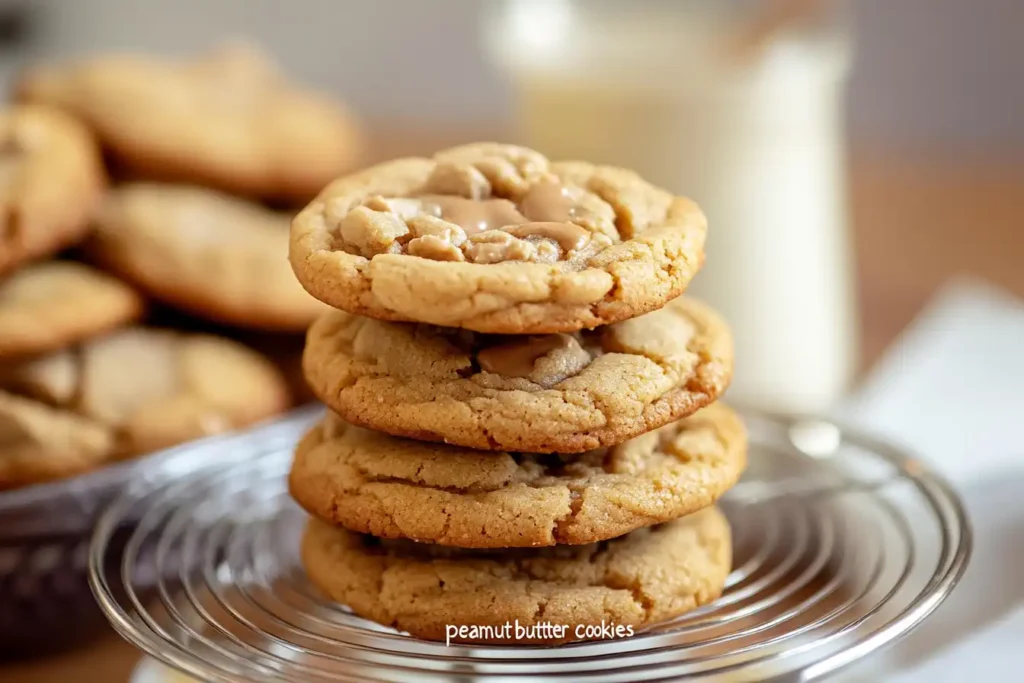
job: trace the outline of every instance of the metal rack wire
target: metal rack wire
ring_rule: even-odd
[[[529,676],[578,681],[620,681],[702,679],[803,681],[821,678],[894,640],[925,618],[950,592],[966,567],[971,535],[961,506],[947,485],[913,458],[826,420],[745,416],[751,435],[750,471],[722,504],[733,526],[735,567],[722,598],[707,607],[626,640],[591,642],[550,648],[518,646],[452,646],[419,640],[361,619],[321,596],[307,581],[297,558],[304,515],[287,496],[285,479],[296,435],[312,419],[307,413],[260,432],[213,441],[175,454],[118,500],[101,518],[90,551],[90,581],[104,611],[122,636],[165,663],[203,681],[424,681],[515,680]],[[141,520],[126,544],[111,542],[125,520]]]

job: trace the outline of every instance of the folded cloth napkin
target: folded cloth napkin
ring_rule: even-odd
[[[888,353],[860,389],[839,410],[848,421],[913,450],[949,479],[963,498],[974,533],[974,553],[964,579],[945,603],[911,635],[889,650],[850,670],[843,680],[927,681],[931,683],[976,680],[1024,680],[1024,473],[1024,303],[980,282],[960,281],[948,285]]]

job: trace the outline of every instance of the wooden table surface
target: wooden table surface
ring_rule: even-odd
[[[1024,165],[1015,167],[973,162],[891,156],[887,154],[860,152],[851,163],[851,196],[858,263],[864,364],[868,368],[943,282],[958,275],[979,276],[1024,298]],[[37,662],[0,666],[0,683],[119,683],[126,680],[139,655],[111,633],[99,636],[93,645],[72,653]],[[380,147],[382,156],[390,156],[392,151],[425,152],[424,145],[409,145],[391,138]]]

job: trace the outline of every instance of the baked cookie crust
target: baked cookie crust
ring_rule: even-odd
[[[485,335],[427,325],[386,322],[333,310],[316,321],[309,331],[303,360],[305,376],[316,395],[346,420],[354,424],[399,436],[487,450],[573,453],[614,445],[686,416],[716,400],[727,388],[733,369],[732,340],[727,326],[710,307],[684,296],[658,311],[588,332],[515,338]]]
[[[139,319],[145,311],[145,300],[128,285],[106,274],[79,263],[55,261],[26,266],[0,281],[0,362],[6,362],[59,349]]]
[[[106,427],[114,435],[118,457],[136,456],[193,439],[239,428],[283,412],[291,405],[287,385],[279,371],[263,356],[235,342],[210,335],[180,333],[132,326],[74,347],[0,369],[0,387],[75,414]]]
[[[20,105],[0,109],[0,277],[22,264],[47,256],[80,240],[87,232],[90,220],[105,187],[106,177],[98,146],[90,133],[81,123],[56,109],[32,105]]]
[[[355,532],[467,548],[535,547],[559,544],[585,544],[613,538],[642,527],[670,521],[711,505],[738,480],[746,464],[746,435],[737,414],[719,402],[689,417],[613,447],[571,456],[476,451],[457,447],[402,439],[354,427],[331,413],[308,433],[299,444],[290,476],[290,494],[312,515]]]
[[[28,399],[0,391],[0,491],[65,478],[86,472],[109,462],[116,457],[115,437],[109,428],[91,419]]]
[[[294,277],[286,258],[289,217],[250,202],[209,189],[191,186],[137,183],[119,186],[109,194],[98,217],[95,233],[88,243],[88,251],[95,260],[163,302],[197,316],[240,327],[272,331],[305,331],[315,318],[329,308],[306,293]]]
[[[427,640],[445,640],[448,625],[498,626],[515,621],[525,628],[543,623],[567,625],[562,637],[543,635],[519,639],[454,637],[453,642],[540,642],[554,644],[588,637],[577,633],[577,627],[613,624],[638,630],[681,615],[721,596],[731,565],[731,543],[728,522],[717,509],[711,508],[664,525],[641,529],[611,541],[587,545],[524,550],[473,551],[375,539],[333,527],[315,519],[309,523],[302,545],[302,560],[311,581],[332,599],[349,606],[356,614]]]
[[[421,322],[491,333],[512,334],[570,332],[623,320],[655,309],[681,294],[703,263],[706,220],[695,203],[650,185],[630,170],[577,162],[552,162],[534,150],[495,143],[480,143],[441,151],[432,158],[408,158],[385,163],[332,182],[292,223],[290,259],[299,281],[318,299],[354,314],[388,320]]]
[[[136,176],[206,185],[235,193],[287,201],[307,201],[337,175],[353,167],[362,153],[362,136],[352,116],[337,100],[290,84],[268,57],[249,44],[230,43],[187,61],[117,53],[28,71],[17,88],[20,99],[56,106],[72,113],[93,129],[103,146],[120,165]]]

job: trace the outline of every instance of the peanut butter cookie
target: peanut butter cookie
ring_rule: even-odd
[[[463,550],[363,536],[311,520],[302,544],[302,560],[312,583],[358,615],[425,639],[507,644],[518,642],[558,642],[623,636],[676,617],[720,597],[731,568],[731,548],[728,523],[717,509],[709,508],[690,516],[598,544],[498,551]],[[507,622],[513,624],[510,633],[469,629],[474,626],[502,629]],[[515,624],[527,631],[516,633]]]
[[[97,145],[86,128],[62,112],[42,106],[13,106],[0,111],[0,276],[25,262],[51,254],[79,240],[87,230],[90,216],[98,201],[105,183],[105,174]]]
[[[100,423],[73,413],[0,391],[0,490],[59,479],[83,473],[108,462],[115,456],[115,439],[110,430]]]
[[[119,456],[137,455],[199,437],[238,428],[285,411],[290,401],[285,381],[267,359],[237,343],[217,337],[140,328],[127,328],[77,347],[1,369],[0,386],[86,418],[113,431]]]
[[[696,204],[650,185],[631,171],[576,162],[553,163],[534,150],[495,143],[481,143],[442,151],[431,159],[411,158],[392,161],[335,181],[293,220],[290,256],[295,273],[309,292],[326,303],[354,314],[389,320],[419,322],[504,334],[571,332],[629,318],[658,308],[682,293],[703,262],[706,222]]]
[[[144,300],[126,284],[87,266],[71,262],[54,261],[27,266],[0,282],[0,361],[55,350],[140,318],[144,310]]]
[[[307,201],[334,177],[352,167],[360,152],[362,141],[350,114],[334,99],[292,86],[269,60],[249,46],[231,44],[188,62],[133,55],[108,55],[62,66],[36,69],[26,75],[19,87],[20,98],[66,108],[87,122],[116,160],[134,174],[165,180],[193,182],[247,195]]]
[[[157,299],[197,316],[242,327],[281,331],[303,331],[327,307],[305,292],[296,280],[286,258],[289,217],[243,200],[200,187],[150,184],[128,184],[111,191],[100,214],[89,250],[102,265],[131,281]]]
[[[616,537],[641,527],[670,521],[709,506],[737,481],[746,464],[746,435],[736,414],[718,402],[682,420],[613,447],[571,456],[487,452],[402,439],[348,425],[331,413],[300,442],[289,480],[292,496],[312,515],[355,532],[468,548],[524,547],[590,543]]]
[[[335,311],[325,314],[310,328],[303,360],[305,375],[316,395],[349,422],[395,435],[430,441],[442,441],[471,448],[533,452],[580,452],[621,442],[685,416],[720,397],[731,379],[733,361],[731,336],[724,322],[707,306],[682,297],[661,310],[592,331],[535,336],[497,337],[433,326],[380,321]]]

